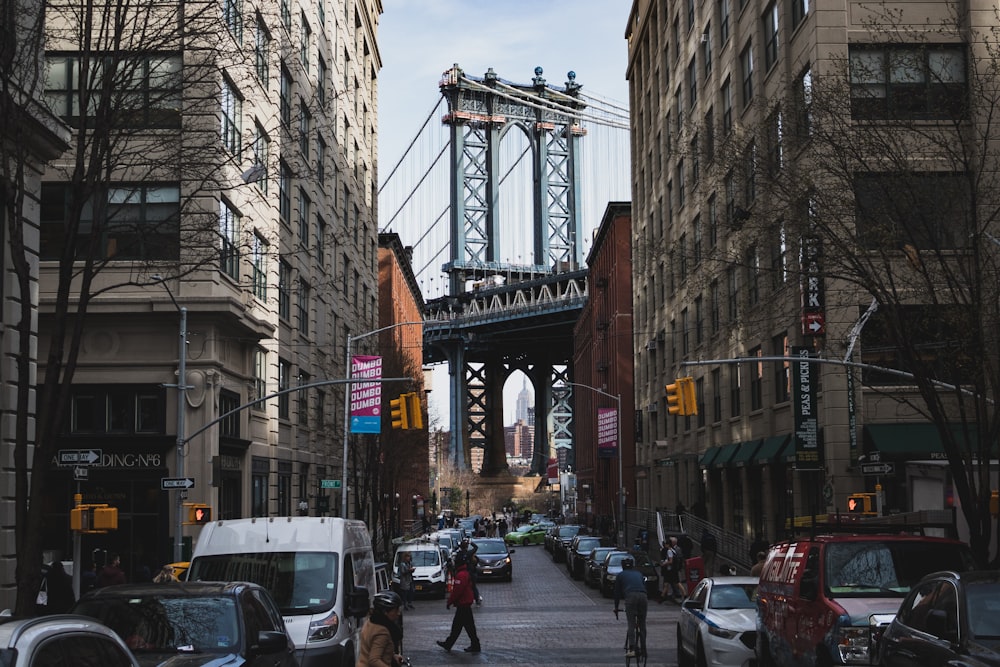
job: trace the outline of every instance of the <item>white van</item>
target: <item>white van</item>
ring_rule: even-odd
[[[414,569],[413,576],[414,594],[427,594],[441,598],[445,597],[449,551],[446,546],[440,545],[434,541],[423,539],[403,543],[397,549],[393,563],[392,574],[393,584],[399,585],[398,569],[400,561],[404,553],[410,553]]]
[[[360,640],[360,631],[369,610],[370,596],[375,592],[374,563],[369,531],[363,521],[323,517],[274,517],[215,521],[204,526],[196,544],[187,578],[191,581],[251,581],[267,588],[280,608],[289,634],[296,646],[296,656],[301,667],[354,667]]]

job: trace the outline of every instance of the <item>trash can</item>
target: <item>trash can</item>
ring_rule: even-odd
[[[700,581],[705,576],[703,559],[699,556],[686,558],[685,565],[685,581],[687,585],[687,590],[689,595]]]

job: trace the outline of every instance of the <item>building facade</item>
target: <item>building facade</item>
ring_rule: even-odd
[[[61,431],[58,448],[95,452],[84,479],[74,482],[74,468],[54,461],[48,477],[46,548],[67,557],[71,539],[67,517],[76,490],[86,503],[106,503],[119,509],[118,531],[83,536],[84,561],[117,551],[130,577],[137,579],[178,555],[187,557],[200,529],[188,519],[193,504],[209,507],[213,518],[345,513],[339,493],[326,490],[341,480],[347,337],[374,330],[378,322],[378,237],[376,229],[378,21],[382,9],[380,0],[266,0],[224,4],[223,12],[183,4],[152,9],[134,25],[147,25],[149,33],[118,35],[126,46],[115,71],[129,71],[127,91],[143,102],[140,116],[127,97],[108,100],[123,107],[109,117],[118,152],[107,156],[115,165],[101,187],[82,194],[74,188],[72,160],[47,171],[43,179],[39,322],[41,351],[50,350],[58,327],[62,229],[82,198],[100,235],[92,287],[75,287],[70,301],[88,300],[69,412]],[[74,13],[57,4],[49,14],[45,100],[80,133],[89,130],[86,96],[106,74],[85,69],[91,52],[76,41]],[[167,490],[164,479],[192,480],[181,490]],[[179,527],[184,549],[174,546]],[[169,26],[185,25],[184,35]]]

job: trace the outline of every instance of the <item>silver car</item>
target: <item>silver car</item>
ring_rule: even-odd
[[[30,667],[54,665],[73,665],[77,667],[139,667],[139,663],[120,637],[107,627],[92,618],[74,615],[54,615],[28,619],[3,621],[0,617],[0,665],[7,667]]]

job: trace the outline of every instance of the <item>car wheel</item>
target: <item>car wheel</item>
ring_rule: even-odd
[[[678,667],[693,667],[693,662],[688,654],[685,652],[681,638],[681,629],[679,623],[676,628],[677,648],[677,659]]]
[[[697,643],[697,650],[696,661],[697,667],[707,667],[707,660],[703,644],[700,635]]]

